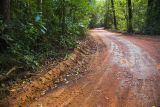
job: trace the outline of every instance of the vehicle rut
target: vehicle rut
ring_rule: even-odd
[[[160,73],[158,68],[157,70],[157,66],[160,62],[159,60],[154,57],[160,52],[156,49],[160,46],[160,42],[156,42],[158,47],[152,47],[153,42],[145,40],[152,45],[148,45],[146,44],[143,39],[136,38],[132,37],[126,37],[120,33],[115,33],[107,31],[100,29],[96,29],[91,31],[90,32],[91,36],[100,44],[104,44],[105,45],[102,49],[98,50],[90,61],[87,66],[91,72],[83,77],[79,80],[75,81],[71,84],[60,87],[56,90],[47,94],[31,104],[32,107],[36,107],[39,103],[45,107],[154,107],[160,107],[160,83],[159,85],[160,77]],[[152,50],[145,50],[147,49],[151,49],[156,53],[152,53]]]

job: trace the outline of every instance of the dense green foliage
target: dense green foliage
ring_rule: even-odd
[[[147,2],[146,0],[132,0],[132,4],[133,18],[132,22],[134,31],[137,32],[142,32],[144,28],[146,18]],[[127,0],[114,0],[115,8],[116,17],[118,26],[118,29],[122,31],[126,31],[128,26],[128,15],[127,8],[128,10],[127,4]],[[107,9],[105,18],[106,16],[107,21],[105,21],[106,26],[110,28],[114,28],[113,20],[113,16],[112,11],[111,2],[110,0],[106,0],[106,5],[105,5]]]
[[[104,2],[98,1],[96,2],[94,2],[93,5],[93,9],[94,9],[91,16],[90,26],[91,28],[100,27],[104,26],[104,17],[105,13]]]
[[[123,31],[127,31],[130,25],[129,23],[129,19],[130,17],[128,12],[129,8],[127,4],[128,4],[129,1],[131,2],[131,12],[132,18],[131,22],[133,31],[137,33],[150,34],[160,34],[160,2],[157,0],[122,0],[112,0],[114,1],[114,5],[116,16],[118,28],[118,30]],[[114,20],[113,22],[114,17],[112,12],[113,8],[111,2],[111,0],[104,0],[106,1],[101,1],[106,3],[105,8],[106,8],[105,23],[105,27],[108,28],[114,29]]]
[[[0,68],[6,67],[8,69],[16,65],[22,67],[26,69],[35,68],[43,61],[48,58],[55,58],[61,54],[65,54],[65,50],[74,48],[77,44],[76,40],[84,35],[85,32],[88,27],[90,20],[91,13],[93,9],[93,1],[83,0],[27,0],[12,0],[10,8],[11,18],[9,23],[5,23],[0,19],[0,40],[5,42],[1,44],[0,51]]]
[[[118,0],[98,0],[99,3],[96,4],[100,4],[99,6],[97,5],[99,9],[101,8],[101,10],[98,10],[97,8],[97,12],[94,14],[94,18],[98,17],[99,16],[104,17],[104,24],[103,24],[105,28],[116,29],[115,24],[118,24],[116,25],[119,31],[128,31],[128,29],[131,25],[133,31],[137,33],[154,34],[160,34],[160,2],[157,0]],[[131,13],[129,13],[129,7],[128,2],[130,1],[131,3]],[[115,9],[115,14],[116,18],[114,18],[114,11]],[[131,20],[128,19],[132,18],[131,19]],[[98,12],[101,11],[103,12]],[[132,25],[129,24],[131,23]],[[114,4],[114,8],[113,6]],[[101,17],[100,19],[102,19]]]
[[[66,51],[75,48],[77,45],[77,39],[78,39],[85,35],[85,33],[88,27],[92,28],[97,27],[103,27],[123,31],[143,33],[156,34],[160,34],[160,2],[157,0],[151,1],[153,0],[1,0],[0,3],[0,70],[4,69],[8,70],[14,66],[19,66],[23,68],[32,69],[37,68],[42,62],[48,58],[54,58],[61,55],[65,54]]]

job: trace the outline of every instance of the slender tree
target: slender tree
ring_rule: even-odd
[[[108,7],[108,2],[109,1],[105,0],[105,9],[104,22],[104,27],[107,28],[108,28],[108,12],[109,8],[108,10],[109,5]]]
[[[0,18],[2,18],[2,19],[5,23],[9,23],[10,21],[10,0],[1,0],[0,3]],[[1,38],[1,37],[3,34],[4,33],[3,30],[0,29],[0,52],[4,51],[4,49],[5,49],[9,46],[7,42],[4,38]]]
[[[37,0],[37,14],[38,12],[37,17],[37,21],[42,21],[42,2],[43,4],[42,0]]]
[[[158,0],[148,0],[147,16],[146,20],[146,24],[145,29],[146,33],[153,34],[160,34],[160,1]]]
[[[2,17],[2,18],[7,24],[10,20],[10,0],[1,0],[0,3],[0,13]]]
[[[42,0],[37,0],[37,8],[38,12],[42,12]]]
[[[133,32],[132,21],[133,16],[132,11],[132,1],[131,0],[127,0],[128,8],[128,26],[127,30],[130,34],[131,33]]]
[[[107,28],[111,28],[112,24],[112,18],[111,20],[112,15],[111,17],[110,4],[111,3],[107,0],[105,2],[105,6],[106,10],[105,8],[104,22],[104,27]]]
[[[117,29],[117,21],[115,11],[114,0],[111,0],[112,9],[113,15],[113,20],[115,29]]]
[[[4,1],[0,0],[0,16],[4,15],[3,14],[3,10],[2,12],[3,8],[3,2]]]
[[[65,0],[61,0],[62,5],[61,3],[62,8],[60,9],[62,9],[61,12],[61,35],[64,36],[65,32]]]

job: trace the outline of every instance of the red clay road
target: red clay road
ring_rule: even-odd
[[[90,61],[88,67],[92,72],[81,78],[81,79],[52,91],[37,100],[30,105],[32,107],[92,107],[160,107],[160,64],[159,66],[160,60],[160,38],[156,37],[148,37],[142,36],[144,37],[130,35],[126,35],[119,33],[114,33],[100,29],[95,29],[90,32],[94,39],[100,44],[105,44],[105,46],[99,49]]]

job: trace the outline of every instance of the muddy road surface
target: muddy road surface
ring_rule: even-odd
[[[104,44],[106,46],[101,47],[92,58],[87,66],[92,71],[80,79],[76,80],[69,84],[58,88],[49,92],[49,93],[33,102],[30,106],[33,107],[160,107],[160,47],[160,38],[156,37],[145,37],[126,35],[119,33],[114,33],[100,29],[95,29],[90,32],[94,39],[100,44]]]

